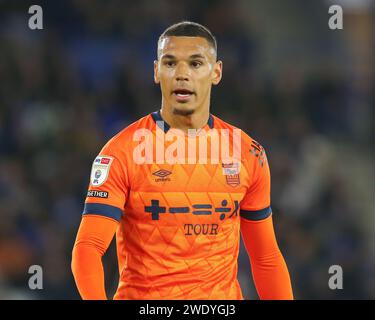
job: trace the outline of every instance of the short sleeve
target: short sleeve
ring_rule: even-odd
[[[126,172],[124,169],[125,164],[115,153],[106,148],[104,148],[94,160],[91,168],[90,181],[84,207],[83,214],[92,214],[105,216],[120,221],[123,213],[126,200],[128,195],[127,178]]]
[[[249,170],[252,174],[252,178],[246,194],[240,205],[240,216],[248,220],[254,220],[256,221],[265,219],[272,213],[270,197],[271,187],[270,170],[266,154],[264,148],[259,144],[253,140],[250,149],[246,152],[249,152],[248,158]]]

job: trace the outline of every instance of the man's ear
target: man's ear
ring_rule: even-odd
[[[158,60],[154,60],[154,82],[157,84],[161,83],[160,82],[159,75]]]
[[[212,80],[211,80],[213,85],[218,85],[221,80],[222,76],[223,64],[221,60],[218,60],[214,65],[214,69],[212,75]]]

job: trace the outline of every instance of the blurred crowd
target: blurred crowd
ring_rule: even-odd
[[[71,252],[81,217],[92,161],[106,141],[128,124],[160,107],[160,90],[153,82],[153,61],[156,56],[156,43],[161,32],[172,23],[187,19],[207,25],[218,39],[218,57],[224,61],[223,81],[213,91],[211,112],[224,120],[241,128],[262,144],[266,150],[271,169],[274,221],[278,242],[288,265],[296,299],[375,299],[375,246],[373,186],[374,175],[374,37],[368,38],[369,27],[364,21],[373,21],[374,11],[372,7],[349,15],[343,31],[328,30],[328,4],[323,1],[302,2],[290,0],[266,5],[260,1],[145,1],[104,1],[72,0],[43,2],[44,29],[31,31],[28,27],[28,2],[0,3],[0,261],[0,299],[79,299],[70,268]],[[238,276],[246,299],[257,299],[246,252],[241,245]],[[113,295],[118,277],[115,248],[113,242],[104,259],[108,296]],[[28,285],[28,267],[35,264],[43,267],[43,290],[29,290]],[[344,273],[344,290],[329,290],[330,265],[341,265]]]

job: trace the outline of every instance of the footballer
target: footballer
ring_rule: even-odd
[[[71,267],[78,290],[83,299],[107,299],[102,257],[115,235],[119,272],[119,282],[113,299],[244,300],[237,276],[239,247],[241,234],[250,259],[253,279],[260,299],[294,299],[289,272],[276,240],[273,226],[270,196],[270,172],[264,148],[244,132],[213,115],[210,111],[211,87],[221,81],[223,64],[217,57],[217,44],[215,38],[207,28],[194,22],[184,21],[168,27],[158,39],[157,59],[154,63],[154,80],[161,88],[161,104],[160,109],[138,120],[124,129],[107,142],[93,161],[89,186],[81,221],[73,248]]]

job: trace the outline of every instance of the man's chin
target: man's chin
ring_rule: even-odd
[[[195,109],[189,108],[174,107],[173,110],[173,114],[176,115],[184,116],[188,116],[192,115],[195,111]]]

